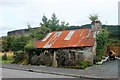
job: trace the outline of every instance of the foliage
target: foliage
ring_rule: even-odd
[[[98,20],[98,15],[94,14],[92,15],[91,16],[90,14],[89,19],[93,22]]]
[[[5,54],[2,56],[2,60],[7,60],[7,54]]]
[[[51,31],[52,30],[48,28],[44,26],[45,27],[40,27],[36,29],[33,29],[31,32],[30,37],[33,38],[34,38],[38,40],[42,39],[45,35]]]
[[[96,47],[97,51],[97,55],[102,56],[102,53],[103,55],[106,48],[108,41],[109,31],[108,33],[107,29],[103,29],[102,32],[98,33],[96,39],[97,45],[97,49]]]
[[[34,48],[34,40],[30,39],[26,44],[25,47],[25,51],[26,49],[30,49]]]
[[[42,20],[41,24],[40,22],[40,27],[39,27],[36,29],[32,29],[31,32],[30,36],[33,38],[37,39],[38,40],[42,39],[45,35],[51,31],[51,29],[49,27],[49,21],[45,15],[43,15]]]
[[[68,23],[63,22],[65,21],[61,22],[61,24],[59,24],[59,18],[58,20],[56,16],[53,12],[51,19],[49,19],[44,15],[43,14],[42,21],[40,24],[40,25],[41,26],[36,29],[32,29],[31,32],[30,36],[33,38],[34,38],[38,40],[39,40],[46,36],[46,34],[52,31],[55,31],[64,30],[68,27]]]
[[[9,36],[5,36],[7,37],[3,37],[2,40],[2,51],[10,51],[11,49],[11,43],[13,39],[12,35],[11,37]]]
[[[67,28],[69,24],[70,23],[65,23],[64,21],[62,22],[61,23],[57,29],[55,29],[59,31],[60,29],[60,31],[63,30],[67,29]]]
[[[21,51],[18,51],[14,52],[15,56],[14,54],[14,59],[13,63],[17,63],[16,64],[20,62],[24,59],[24,55],[25,53],[24,52],[20,50]]]
[[[107,28],[110,33],[109,38],[112,39],[118,39],[119,41],[120,37],[120,26],[118,25],[103,25],[103,28]]]
[[[13,56],[7,56],[7,60],[0,60],[0,63],[5,64],[11,64],[13,61]]]
[[[29,39],[29,38],[22,35],[23,36],[15,36],[13,40],[11,42],[11,47],[12,51],[17,51],[21,50],[24,51],[24,48],[27,43],[27,42]]]
[[[22,54],[25,50],[25,47],[28,42],[30,38],[30,37],[22,35],[18,35],[20,36],[7,36],[3,38],[2,39],[2,50],[5,51],[11,51],[11,50],[15,52],[16,54],[15,58],[13,59],[12,57],[12,60],[8,61],[10,60],[4,61],[4,63],[8,63],[12,61],[14,61],[14,63],[17,63],[23,59],[24,59],[24,55]],[[1,57],[4,58],[6,57]],[[27,44],[27,46],[28,46],[28,45]]]
[[[56,16],[54,12],[51,17],[51,19],[49,19],[44,15],[42,19],[42,22],[40,24],[41,27],[45,27],[50,29],[50,31],[56,31],[65,30],[68,26],[69,24],[64,22],[63,20],[60,24],[59,19],[58,20]]]
[[[90,66],[90,63],[85,61],[80,61],[78,65],[71,66],[73,65],[69,66],[65,66],[63,67],[68,68],[79,69],[84,69]]]
[[[9,49],[8,45],[7,40],[6,41],[3,37],[2,42],[2,51],[8,51]]]
[[[54,13],[53,12],[51,19],[49,21],[49,27],[52,31],[56,31],[59,26],[59,21]]]
[[[90,66],[90,63],[85,61],[80,61],[80,68],[83,69],[88,68],[86,67]]]
[[[49,22],[48,18],[44,15],[43,14],[42,21],[40,24],[41,27],[45,27],[49,28]]]

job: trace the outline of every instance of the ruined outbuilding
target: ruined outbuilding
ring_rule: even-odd
[[[52,65],[56,67],[57,66],[68,66],[72,65],[73,66],[79,64],[80,61],[86,61],[92,64],[93,64],[93,60],[96,55],[96,34],[100,32],[102,27],[102,25],[100,21],[97,22],[91,23],[91,28],[87,28],[72,30],[56,31],[52,32],[47,34],[46,37],[41,40],[36,41],[35,47],[37,48],[44,49],[44,50],[38,57],[38,61],[39,59],[40,63],[42,63],[46,65]]]
[[[65,66],[63,65],[73,65],[82,60],[89,62],[92,64],[93,62],[94,57],[96,54],[96,43],[95,39],[96,33],[95,31],[91,31],[93,30],[88,28],[84,28],[82,29],[70,30],[58,31],[52,32],[47,34],[47,35],[44,39],[37,41],[36,40],[36,44],[35,47],[38,48],[44,49],[44,52],[39,55],[39,59],[43,61],[47,58],[46,63],[49,62],[54,66],[57,66],[57,64]],[[45,59],[42,59],[43,58]]]

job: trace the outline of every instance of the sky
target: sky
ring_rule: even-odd
[[[79,25],[90,24],[91,22],[88,17],[89,17],[90,14],[96,14],[99,16],[99,20],[103,23],[101,24],[116,25],[118,24],[118,1],[120,0],[0,0],[0,37],[2,36],[6,36],[8,31],[16,30],[19,29],[23,29],[27,28],[27,24],[30,23],[31,27],[38,27],[41,21],[43,15],[44,15],[49,18],[51,18],[51,16],[54,12],[55,13],[57,17],[60,21],[64,21],[69,23],[69,25]]]

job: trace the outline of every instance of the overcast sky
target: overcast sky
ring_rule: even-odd
[[[28,22],[30,23],[32,27],[37,27],[41,21],[43,14],[45,14],[49,19],[53,13],[55,13],[57,17],[60,21],[64,21],[69,23],[71,25],[81,25],[88,24],[91,22],[88,18],[89,15],[92,14],[98,14],[99,16],[99,18],[103,24],[116,25],[118,24],[118,1],[120,0],[0,0],[0,36],[3,36],[7,35],[7,32],[10,31],[18,29],[22,29],[27,28],[27,24]]]

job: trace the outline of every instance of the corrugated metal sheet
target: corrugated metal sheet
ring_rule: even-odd
[[[74,47],[89,46],[93,46],[95,41],[95,39],[93,37],[93,32],[91,32],[91,29],[87,28],[82,29],[72,30],[58,31],[47,34],[49,35],[47,36],[42,40],[36,41],[36,43],[35,47],[38,48],[59,48]]]

